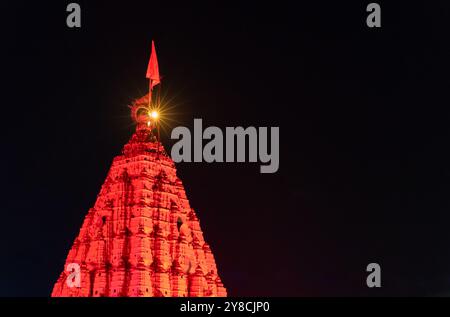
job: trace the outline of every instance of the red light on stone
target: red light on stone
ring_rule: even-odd
[[[144,97],[133,103],[132,116],[137,124],[136,131],[123,149],[122,154],[114,158],[112,165],[95,203],[86,216],[78,236],[68,254],[64,269],[51,292],[53,297],[73,297],[128,296],[132,297],[151,296],[195,297],[200,296],[226,296],[227,293],[218,274],[214,257],[209,246],[204,239],[198,218],[189,203],[181,180],[177,177],[175,164],[167,154],[152,132],[152,126],[148,126],[148,112],[144,111],[149,100]],[[80,268],[80,285],[74,286],[66,280],[72,277],[67,267],[73,263],[78,264]]]

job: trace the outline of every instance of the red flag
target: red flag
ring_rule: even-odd
[[[150,81],[150,93],[154,86],[160,84],[160,79],[158,65],[157,57],[155,48],[154,41],[152,41],[152,50],[149,62],[146,76]]]

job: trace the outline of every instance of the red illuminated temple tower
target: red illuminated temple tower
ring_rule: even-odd
[[[53,297],[66,297],[79,296],[83,297],[120,296],[138,297],[151,296],[160,297],[171,296],[175,297],[226,296],[227,292],[222,283],[217,270],[215,260],[209,245],[205,242],[198,218],[189,203],[181,180],[177,177],[175,164],[165,151],[158,139],[153,124],[149,124],[147,95],[132,104],[132,115],[137,124],[136,131],[122,150],[122,154],[114,158],[111,167],[94,205],[89,211],[67,257],[64,269],[51,292]],[[79,269],[79,284],[70,283],[69,279],[73,279],[73,262]]]

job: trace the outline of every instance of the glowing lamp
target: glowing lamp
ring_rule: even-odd
[[[152,111],[150,114],[150,115],[154,120],[158,119],[159,115],[160,114],[156,111]]]

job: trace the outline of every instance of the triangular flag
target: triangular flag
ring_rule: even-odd
[[[150,90],[152,90],[154,86],[160,84],[160,80],[158,64],[154,41],[152,41],[152,49],[150,58],[149,62],[146,76],[150,81]]]

